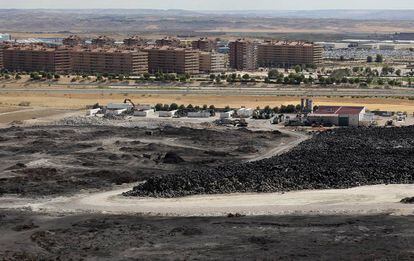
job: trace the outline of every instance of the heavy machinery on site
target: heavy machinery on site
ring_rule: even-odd
[[[221,126],[232,126],[237,127],[244,128],[248,127],[248,124],[246,120],[244,119],[220,119],[215,121],[215,124]]]

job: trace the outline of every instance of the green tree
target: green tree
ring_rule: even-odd
[[[269,70],[268,74],[268,78],[271,79],[277,79],[279,77],[279,73],[278,70]]]
[[[147,81],[149,80],[151,75],[150,74],[146,72],[146,73],[143,74],[144,79]]]
[[[246,81],[250,79],[250,75],[248,74],[244,74],[242,77],[242,79]]]
[[[372,56],[368,56],[367,58],[367,62],[370,63],[374,62],[373,61],[373,57]]]
[[[383,56],[379,54],[377,54],[375,60],[376,63],[382,63],[383,61]]]
[[[175,103],[173,103],[169,106],[170,110],[178,110],[178,105]]]
[[[395,72],[397,76],[401,76],[401,70],[399,69],[398,68]]]
[[[155,111],[161,111],[163,107],[163,105],[159,103],[155,105]]]

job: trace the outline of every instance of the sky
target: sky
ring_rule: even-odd
[[[100,8],[141,9],[175,9],[198,10],[293,10],[337,9],[414,9],[414,0],[0,0],[0,9],[15,8],[24,8],[69,9]]]

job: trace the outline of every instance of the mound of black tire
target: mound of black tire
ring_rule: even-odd
[[[340,129],[316,135],[311,139],[301,144],[291,151],[283,155],[260,161],[233,165],[226,165],[207,170],[193,170],[177,175],[150,178],[147,182],[136,187],[130,192],[125,193],[126,196],[177,197],[199,194],[215,194],[241,192],[277,192],[310,189],[336,189],[347,188],[365,185],[386,184],[407,184],[414,183],[414,126],[398,128],[364,128]]]

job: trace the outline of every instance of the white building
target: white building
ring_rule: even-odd
[[[220,119],[227,119],[232,117],[235,112],[233,111],[235,110],[230,110],[232,111],[222,112],[221,112],[219,116],[220,116]]]
[[[241,109],[237,110],[237,116],[243,118],[248,118],[253,116],[253,114],[254,110],[250,108],[239,108]]]
[[[192,118],[209,118],[211,115],[210,111],[199,111],[197,112],[188,112],[187,117]]]
[[[319,106],[317,110],[312,113],[308,115],[308,120],[312,123],[320,123],[331,124],[337,126],[351,126],[356,127],[361,125],[365,118],[366,111],[366,107],[350,106]]]
[[[9,41],[11,40],[11,35],[9,34],[0,34],[0,42]]]
[[[159,111],[158,114],[159,112],[159,117],[170,117],[170,118],[174,116],[176,114],[177,110],[172,110],[174,111]]]
[[[151,115],[154,115],[155,113],[153,109],[149,109],[151,110],[142,110],[134,111],[134,116],[139,117],[147,117]]]

